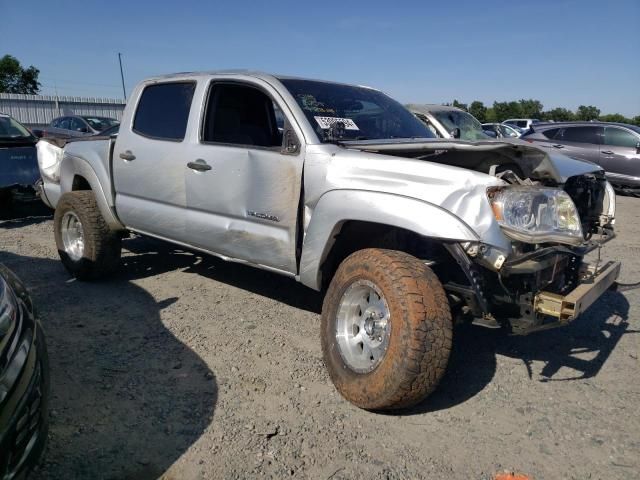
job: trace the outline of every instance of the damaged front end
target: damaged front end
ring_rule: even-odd
[[[613,226],[615,219],[615,193],[600,171],[568,178],[563,185],[547,186],[529,179],[523,180],[511,172],[506,172],[502,179],[510,179],[507,186],[492,187],[487,190],[487,196],[495,216],[505,235],[511,239],[511,251],[502,252],[486,245],[469,243],[448,249],[455,258],[468,257],[470,266],[465,268],[473,273],[472,290],[476,300],[468,310],[476,317],[475,323],[489,327],[509,326],[513,333],[522,334],[566,324],[580,315],[612,285],[619,275],[620,262],[601,262],[600,250],[604,244],[615,237]],[[583,261],[585,256],[597,250],[597,259],[590,264]]]

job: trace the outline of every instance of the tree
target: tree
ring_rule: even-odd
[[[487,109],[481,101],[473,101],[469,107],[468,112],[472,115],[482,123],[486,122]]]
[[[522,113],[521,106],[519,102],[511,101],[513,102],[494,102],[493,106],[493,110],[495,114],[496,121],[501,122],[507,119],[512,118],[517,118],[522,117]]]
[[[30,66],[27,68],[23,68],[18,60],[14,57],[8,54],[0,58],[0,93],[38,94],[40,89],[40,82],[38,81],[39,71],[36,67]]]
[[[544,120],[563,121],[570,121],[575,119],[573,112],[565,108],[558,107],[543,113],[542,116]]]
[[[635,116],[632,120],[632,122],[636,125],[640,126],[640,114],[639,116]]]
[[[576,112],[576,118],[579,120],[588,121],[597,119],[600,115],[600,111],[597,107],[593,106],[588,106],[580,105]]]
[[[459,108],[465,111],[467,111],[467,104],[461,103],[454,99],[453,102],[453,107]]]
[[[522,117],[529,118],[540,119],[542,115],[543,106],[541,102],[537,100],[531,99],[521,99],[519,101],[521,113]]]
[[[633,120],[626,117],[620,114],[617,113],[613,114],[601,115],[599,118],[600,121],[625,123],[629,124],[633,122]]]

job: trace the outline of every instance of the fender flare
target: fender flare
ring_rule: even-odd
[[[84,178],[89,184],[94,194],[96,201],[101,213],[109,227],[114,230],[124,230],[125,228],[116,215],[113,200],[109,191],[108,196],[98,175],[90,163],[85,159],[67,154],[65,154],[61,163],[60,176],[60,186],[61,194],[73,191],[73,180],[77,174]],[[106,185],[110,187],[111,184],[108,172],[104,171],[101,176],[106,180]]]
[[[397,227],[412,231],[422,236],[444,241],[477,242],[481,239],[465,222],[442,207],[417,199],[394,194],[362,190],[333,190],[322,195],[314,209],[304,238],[299,273],[299,279],[301,283],[316,290],[320,290],[322,281],[321,268],[330,251],[343,224],[348,221],[364,221]]]

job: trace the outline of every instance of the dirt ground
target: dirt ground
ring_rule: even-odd
[[[639,343],[640,317],[637,308],[640,290],[609,292],[580,319],[568,327],[517,338],[478,327],[455,328],[454,349],[447,373],[437,392],[414,410],[393,415],[374,414],[354,408],[336,393],[323,366],[319,340],[320,295],[283,277],[177,249],[167,244],[143,238],[126,239],[123,266],[116,278],[95,284],[72,281],[57,258],[50,215],[0,222],[0,260],[22,277],[34,295],[47,335],[52,374],[51,431],[45,460],[33,478],[145,479],[161,477],[167,479],[283,477],[323,479],[489,479],[502,470],[522,471],[535,480],[640,478],[640,388]],[[623,260],[622,282],[640,281],[640,199],[619,198],[618,237],[604,249],[604,257]]]

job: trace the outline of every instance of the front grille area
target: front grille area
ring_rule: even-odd
[[[44,386],[40,362],[38,361],[32,380],[30,383],[26,401],[17,413],[17,420],[13,436],[13,440],[9,443],[8,462],[8,472],[12,472],[19,468],[24,459],[30,452],[34,442],[32,440],[40,428],[42,420],[42,403]]]

